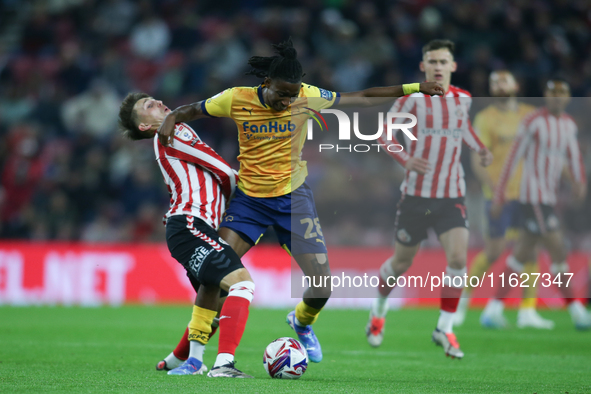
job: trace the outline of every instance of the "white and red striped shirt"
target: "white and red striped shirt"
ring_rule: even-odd
[[[171,196],[169,211],[165,214],[165,220],[174,215],[188,215],[200,218],[215,229],[219,226],[226,202],[232,193],[236,185],[238,177],[229,164],[220,157],[215,151],[202,141],[194,130],[184,123],[177,123],[175,127],[174,144],[164,147],[159,141],[157,134],[154,138],[154,147],[157,160]]]
[[[431,165],[431,170],[423,175],[416,172],[406,170],[405,178],[401,186],[402,195],[408,195],[427,198],[455,198],[464,196],[466,190],[463,167],[460,161],[462,142],[466,143],[472,150],[479,151],[485,147],[474,131],[468,115],[472,101],[471,96],[468,92],[451,85],[444,97],[434,96],[427,96],[421,93],[415,93],[398,99],[389,112],[410,113],[417,117],[417,125],[410,130],[417,140],[412,140],[404,133],[404,137],[408,151],[394,152],[386,151],[404,167],[410,157],[418,157],[428,160]],[[380,142],[389,145],[398,143],[394,136],[391,142],[386,140],[383,132]],[[395,119],[393,123],[404,123],[404,119]]]
[[[554,116],[545,108],[540,108],[528,116],[522,121],[510,153],[507,157],[499,182],[495,190],[494,201],[499,204],[503,201],[505,190],[509,177],[522,157],[524,158],[520,188],[520,195],[519,200],[523,203],[553,205],[557,204],[557,193],[565,159],[568,158],[569,168],[575,180],[581,183],[586,183],[585,170],[577,139],[577,125],[569,115],[564,113],[558,117]]]

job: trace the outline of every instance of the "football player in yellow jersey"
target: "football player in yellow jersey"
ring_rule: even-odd
[[[168,115],[159,129],[160,139],[165,145],[169,142],[176,123],[207,117],[228,117],[234,120],[238,128],[240,153],[238,157],[240,166],[238,187],[220,226],[219,234],[241,257],[259,241],[268,226],[273,226],[281,244],[293,257],[307,277],[319,279],[330,274],[326,248],[311,190],[305,182],[307,173],[306,162],[299,159],[305,135],[301,130],[308,117],[295,110],[310,106],[317,110],[333,106],[342,98],[350,98],[363,102],[369,97],[398,97],[418,91],[430,95],[443,95],[443,88],[436,82],[429,82],[367,89],[360,91],[340,94],[302,83],[303,70],[290,39],[288,41],[274,46],[277,55],[270,57],[254,56],[248,60],[252,70],[248,73],[264,79],[261,85],[254,87],[236,87],[228,89],[206,100],[177,108]],[[309,287],[304,293],[303,299],[287,317],[288,324],[292,327],[307,350],[311,361],[320,363],[322,356],[320,345],[311,326],[330,297],[330,287]]]
[[[469,276],[481,277],[500,256],[505,251],[507,240],[507,230],[519,228],[520,220],[519,188],[521,171],[516,170],[507,187],[506,198],[508,202],[499,218],[493,219],[490,214],[492,194],[502,172],[506,157],[510,151],[520,123],[526,115],[535,110],[534,106],[518,102],[516,95],[518,91],[518,85],[512,73],[506,70],[491,72],[489,83],[491,96],[498,98],[495,102],[478,113],[475,118],[474,126],[478,131],[482,142],[488,147],[495,157],[491,166],[485,168],[478,165],[479,159],[478,155],[473,155],[472,167],[475,174],[482,184],[483,192],[486,202],[486,210],[488,222],[488,232],[485,238],[485,248],[474,259],[470,269]],[[517,326],[550,329],[554,326],[554,322],[542,318],[535,310],[536,300],[536,287],[525,288],[518,315]],[[494,299],[489,302],[480,319],[482,325],[493,328],[505,327],[507,323],[502,313],[503,306],[502,301]],[[470,298],[471,290],[469,283],[460,302],[454,320],[454,325],[461,325],[464,321]],[[539,272],[535,254],[533,250],[525,268],[525,273]]]

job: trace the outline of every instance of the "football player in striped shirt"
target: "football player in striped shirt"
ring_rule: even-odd
[[[521,223],[521,206],[519,202],[519,186],[521,174],[518,168],[508,183],[505,195],[508,200],[500,217],[495,219],[490,216],[493,190],[501,175],[505,159],[508,155],[520,124],[524,117],[536,109],[533,105],[519,102],[516,97],[519,87],[512,73],[506,70],[499,70],[491,73],[489,80],[490,92],[495,99],[493,103],[475,115],[474,125],[482,142],[491,151],[495,158],[494,162],[488,167],[484,168],[477,163],[478,156],[473,153],[473,171],[482,184],[483,194],[486,200],[487,232],[485,239],[485,247],[473,260],[468,277],[476,276],[480,278],[499,258],[505,250],[507,239],[514,240]],[[552,329],[554,325],[553,321],[542,318],[535,309],[536,303],[536,289],[532,275],[529,287],[523,287],[523,298],[520,305],[517,320],[517,327],[531,327],[545,329]],[[454,317],[454,326],[462,325],[466,315],[472,289],[468,282]],[[500,328],[508,325],[502,313],[488,314],[486,310],[481,316],[481,325],[492,328]],[[536,253],[533,249],[523,269],[528,273],[539,273]]]
[[[565,160],[573,179],[572,190],[576,200],[583,201],[587,191],[587,184],[585,170],[577,138],[578,129],[574,119],[564,111],[571,98],[569,84],[563,79],[551,79],[547,84],[545,91],[546,106],[539,109],[526,117],[520,127],[511,151],[507,157],[499,182],[495,190],[491,212],[492,217],[499,217],[502,213],[506,190],[511,174],[516,169],[518,161],[523,160],[519,197],[522,207],[522,216],[523,224],[519,237],[511,255],[506,258],[505,277],[520,275],[524,270],[524,264],[538,244],[542,245],[551,257],[550,280],[540,277],[546,287],[553,283],[557,284],[565,300],[573,322],[578,329],[591,329],[591,315],[580,301],[575,298],[571,286],[566,286],[567,280],[571,285],[575,280],[569,280],[569,266],[566,260],[567,252],[559,221],[554,210]],[[490,300],[485,311],[490,314],[502,313],[502,300],[512,288],[509,286],[499,287],[495,299]]]
[[[237,254],[216,232],[226,203],[234,191],[237,180],[237,176],[230,166],[214,151],[202,141],[194,130],[184,123],[174,124],[174,145],[165,146],[160,143],[156,131],[170,110],[161,102],[144,93],[130,93],[120,106],[119,123],[124,135],[133,140],[152,138],[157,161],[171,196],[170,207],[165,216],[167,244],[171,254],[185,269],[190,280],[197,293],[192,315],[187,331],[189,343],[186,361],[179,366],[177,357],[170,356],[169,375],[185,375],[202,374],[208,370],[203,363],[203,352],[212,332],[212,325],[217,314],[220,296],[227,296],[220,313],[219,322],[220,336],[218,354],[214,365],[208,377],[253,378],[234,367],[234,354],[243,334],[255,288],[250,275]]]
[[[380,281],[377,297],[372,304],[369,321],[366,327],[367,341],[374,347],[380,346],[383,340],[386,313],[388,308],[387,298],[393,288],[394,279],[404,274],[411,265],[422,241],[427,238],[427,231],[430,227],[435,231],[444,250],[447,261],[446,276],[452,279],[443,283],[441,290],[440,313],[436,327],[432,334],[432,340],[443,348],[447,356],[461,359],[464,355],[453,331],[453,318],[464,286],[469,232],[464,198],[466,190],[463,168],[460,159],[462,145],[466,144],[479,155],[481,166],[488,166],[492,161],[492,154],[482,143],[473,130],[468,115],[472,99],[468,92],[450,84],[452,74],[457,68],[453,57],[454,43],[448,40],[433,40],[423,47],[423,58],[419,66],[426,76],[426,80],[439,82],[445,89],[444,97],[435,97],[422,93],[414,93],[397,100],[390,112],[413,113],[417,118],[417,124],[412,130],[415,140],[405,135],[406,151],[385,150],[406,169],[405,178],[401,186],[402,198],[398,207],[396,222],[396,238],[394,255],[384,262],[380,268]],[[383,143],[399,143],[394,139]]]
[[[306,135],[305,128],[309,115],[299,109],[312,106],[316,111],[333,106],[343,97],[365,102],[368,97],[399,97],[412,92],[422,92],[429,95],[443,94],[441,86],[436,82],[373,88],[347,93],[338,93],[319,88],[302,82],[303,70],[292,44],[289,40],[274,46],[277,55],[269,57],[254,56],[249,60],[250,72],[263,80],[259,86],[230,88],[206,100],[177,108],[165,119],[159,131],[163,143],[167,144],[176,123],[207,117],[227,117],[233,119],[238,128],[240,173],[238,187],[221,224],[220,234],[241,257],[256,244],[270,225],[274,227],[281,245],[296,261],[306,276],[322,278],[330,274],[326,246],[316,210],[312,191],[305,181],[307,174],[306,162],[300,158]],[[302,301],[287,316],[287,321],[305,347],[312,362],[322,361],[322,351],[312,326],[331,294],[330,287],[307,287]]]

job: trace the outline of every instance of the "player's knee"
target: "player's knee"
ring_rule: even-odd
[[[453,269],[462,269],[467,266],[466,265],[466,257],[465,253],[455,253],[448,257],[448,266]]]
[[[232,272],[224,277],[220,283],[220,287],[224,290],[228,291],[231,287],[238,283],[243,282],[252,282],[254,286],[254,282],[250,275],[250,274],[246,268],[241,268]]]
[[[255,290],[255,285],[251,280],[241,281],[236,283],[229,288],[229,292],[228,297],[235,297],[233,296],[241,297],[246,299],[250,302],[252,302]]]
[[[253,279],[251,278],[250,274],[246,268],[242,268],[238,270],[237,271],[237,281],[249,281],[254,283]]]
[[[503,250],[495,249],[491,249],[486,252],[486,256],[488,265],[489,265],[493,263],[498,260],[503,252]]]
[[[410,267],[412,264],[413,259],[409,259],[395,258],[392,262],[392,266],[394,271],[396,275],[401,275],[407,271]]]

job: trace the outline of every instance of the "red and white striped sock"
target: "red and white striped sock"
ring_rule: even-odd
[[[223,306],[219,319],[219,329],[220,331],[218,353],[214,367],[218,367],[233,361],[235,351],[239,344],[244,332],[249,313],[249,306],[253,298],[255,287],[254,283],[249,281],[242,281],[230,287],[228,296]]]

